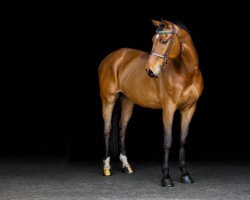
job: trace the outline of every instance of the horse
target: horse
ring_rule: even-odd
[[[197,101],[201,95],[204,87],[202,75],[199,66],[199,62],[198,55],[191,37],[188,30],[183,25],[162,19],[161,21],[156,20],[152,20],[152,24],[157,27],[156,32],[152,39],[153,43],[151,53],[149,53],[139,50],[127,48],[123,48],[115,51],[106,56],[101,62],[98,69],[100,95],[102,102],[102,114],[104,122],[105,155],[103,162],[103,176],[111,176],[110,155],[110,139],[112,112],[116,101],[121,93],[122,94],[121,103],[121,115],[119,124],[120,128],[119,136],[119,145],[120,153],[119,158],[121,162],[123,171],[129,174],[133,172],[126,155],[125,139],[126,129],[132,114],[134,104],[144,107],[154,109],[162,109],[162,117],[164,133],[163,142],[164,155],[162,169],[163,176],[160,183],[164,187],[172,187],[174,185],[169,172],[169,155],[172,143],[172,129],[174,114],[177,109],[180,113],[181,119],[181,123],[179,157],[179,168],[181,172],[180,179],[182,183],[193,183],[193,180],[186,167],[186,155],[185,146],[190,122],[196,109]]]

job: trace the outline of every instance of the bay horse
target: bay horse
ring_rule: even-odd
[[[100,89],[100,94],[102,101],[102,112],[104,123],[105,153],[103,171],[104,176],[110,176],[111,174],[109,142],[110,144],[111,121],[113,109],[119,93],[122,93],[119,141],[120,151],[120,159],[123,170],[127,173],[134,173],[127,159],[125,144],[125,136],[127,125],[131,117],[134,104],[147,108],[158,109],[162,109],[162,116],[164,132],[163,142],[164,156],[162,168],[163,176],[161,183],[163,187],[170,187],[174,185],[169,173],[169,154],[172,142],[172,127],[175,110],[179,110],[181,115],[181,125],[179,157],[179,168],[181,172],[181,182],[186,183],[194,183],[186,167],[185,148],[186,138],[188,134],[188,128],[196,108],[197,99],[201,96],[203,88],[203,79],[199,67],[198,55],[190,35],[186,28],[179,24],[164,20],[160,21],[152,20],[152,22],[157,28],[156,32],[152,39],[153,43],[152,50],[150,54],[143,51],[127,48],[123,48],[113,52],[104,58],[101,63],[98,70]]]

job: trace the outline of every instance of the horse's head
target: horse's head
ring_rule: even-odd
[[[153,38],[153,45],[150,56],[148,60],[148,62],[146,66],[146,70],[149,76],[155,78],[159,77],[162,68],[167,65],[168,58],[169,59],[174,59],[178,57],[180,53],[181,49],[180,43],[176,33],[177,33],[177,31],[178,27],[176,26],[171,22],[163,20],[160,22],[161,21],[152,20],[152,22],[157,28],[156,33]]]

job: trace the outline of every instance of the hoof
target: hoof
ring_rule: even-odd
[[[133,173],[133,171],[131,167],[129,166],[127,167],[123,167],[122,170],[123,173],[129,174]]]
[[[184,175],[183,177],[182,175],[180,179],[182,183],[184,183],[189,184],[194,183],[194,182],[190,175]]]
[[[110,169],[109,168],[105,168],[104,170],[103,168],[103,175],[106,176],[111,176],[112,174]]]
[[[168,179],[163,178],[162,181],[162,186],[165,187],[173,187],[174,185],[171,178],[166,178]]]

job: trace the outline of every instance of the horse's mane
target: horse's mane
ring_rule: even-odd
[[[173,23],[178,26],[178,27],[183,29],[189,33],[189,35],[191,35],[190,31],[188,29],[185,25],[178,21],[170,21]]]

